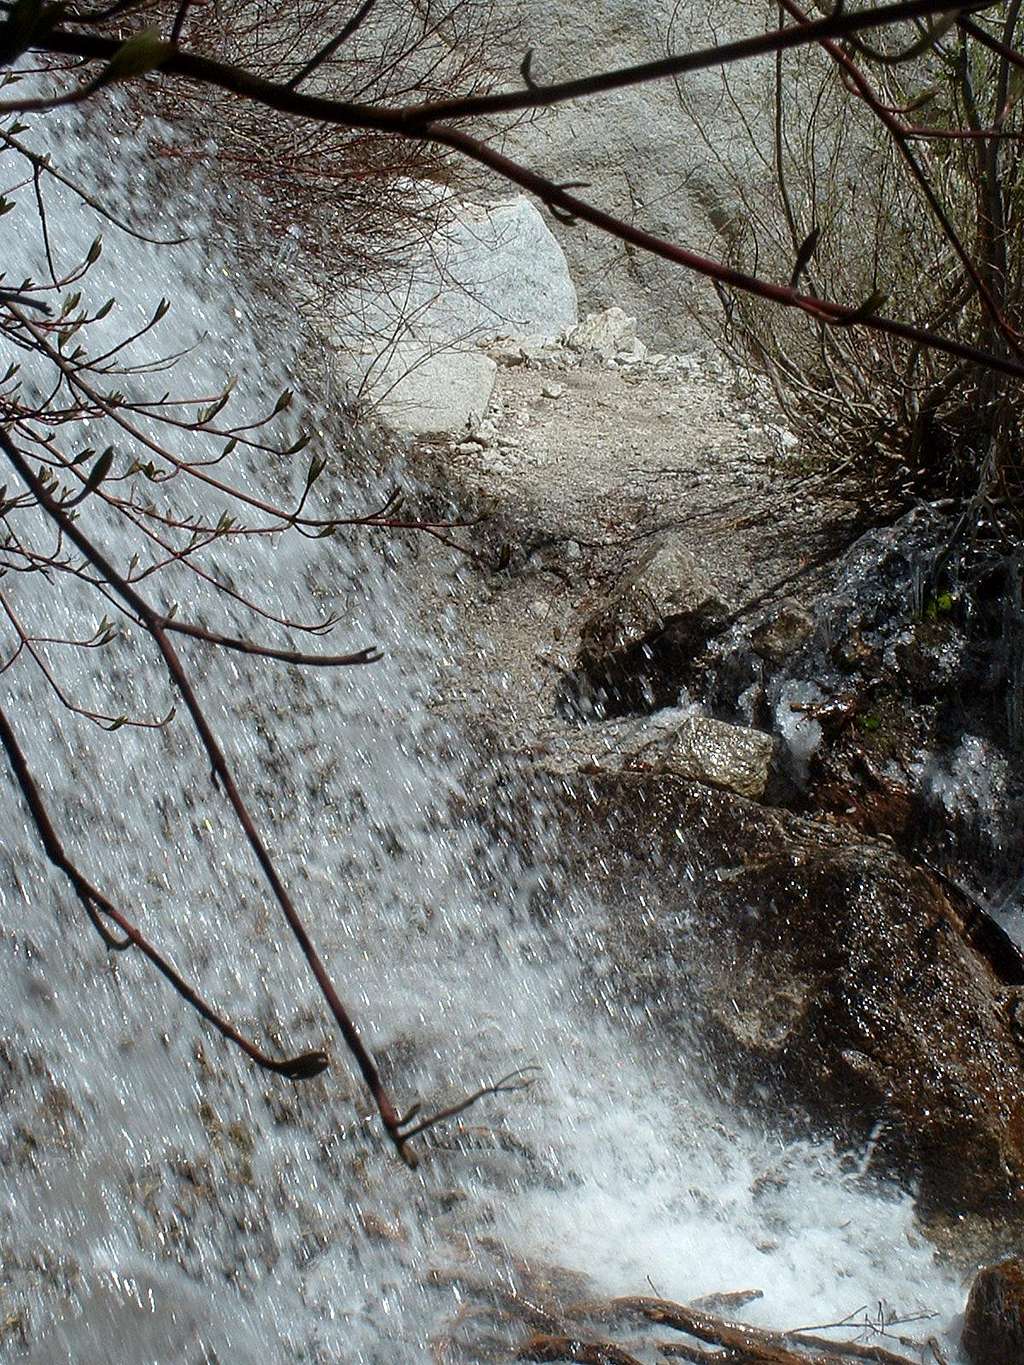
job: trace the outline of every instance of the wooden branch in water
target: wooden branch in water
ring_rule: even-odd
[[[636,1357],[611,1343],[587,1342],[569,1336],[544,1334],[531,1337],[517,1352],[517,1359],[525,1361],[548,1362],[559,1361],[576,1362],[580,1365],[642,1365]]]

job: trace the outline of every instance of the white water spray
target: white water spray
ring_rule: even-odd
[[[186,650],[214,725],[323,956],[400,1099],[444,1100],[522,1064],[538,1063],[542,1077],[530,1091],[475,1110],[460,1127],[435,1134],[417,1173],[398,1166],[220,796],[187,723],[106,734],[62,712],[28,667],[3,675],[4,698],[68,849],[229,1017],[283,1052],[328,1044],[334,1063],[324,1079],[300,1088],[257,1072],[192,1015],[136,953],[108,958],[61,876],[48,866],[10,773],[5,782],[0,863],[0,1242],[10,1358],[35,1362],[420,1362],[458,1310],[458,1299],[424,1281],[482,1239],[587,1273],[601,1290],[678,1298],[745,1287],[765,1292],[747,1319],[786,1326],[874,1313],[882,1300],[904,1313],[931,1312],[939,1335],[953,1324],[963,1293],[915,1232],[908,1197],[865,1188],[825,1146],[781,1144],[721,1110],[683,1059],[589,984],[602,939],[602,910],[576,893],[535,807],[532,860],[458,812],[465,792],[530,814],[511,777],[429,709],[461,647],[435,606],[432,630],[419,623],[417,550],[360,535],[348,541],[242,540],[208,562],[278,612],[308,614],[310,599],[343,606],[342,649],[378,641],[388,658],[372,668],[326,673]],[[203,246],[202,207],[139,202],[141,140],[93,141],[72,118],[33,129],[65,168],[91,186],[113,177],[114,206],[160,231],[188,228],[188,245],[158,249],[116,233],[66,193],[46,189],[52,236],[71,257],[103,229],[106,250],[87,283],[91,300],[118,295],[108,334],[115,340],[168,296],[173,311],[134,354],[139,363],[191,347],[172,377],[176,389],[213,394],[237,370],[241,403],[261,411],[287,383],[291,329],[259,315],[228,262]],[[97,655],[52,652],[75,694],[120,709],[165,714],[174,698],[150,651],[126,640]],[[94,625],[95,595],[27,577],[5,585],[29,624],[55,635]],[[250,634],[265,629],[181,575],[153,581],[185,614]],[[17,213],[0,220],[8,278],[42,273],[25,195]],[[132,553],[126,535],[86,507],[82,521],[118,557]],[[300,486],[309,456],[248,475],[255,483]],[[355,509],[371,504],[373,490],[338,483]],[[285,333],[275,374],[267,355],[272,335]],[[537,887],[551,908],[542,922],[530,913]],[[329,413],[314,424],[337,432]]]

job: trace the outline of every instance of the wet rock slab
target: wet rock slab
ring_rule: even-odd
[[[648,717],[588,726],[582,729],[550,733],[542,739],[547,751],[542,766],[551,773],[599,772],[611,774],[642,770],[655,774],[684,778],[729,790],[757,801],[765,796],[771,781],[776,744],[771,735],[753,729],[729,724],[679,708],[668,708]]]
[[[1024,1067],[1017,1020],[1024,979],[1020,955],[1003,939],[994,952],[976,923],[981,912],[932,874],[911,864],[885,844],[857,840],[842,830],[669,776],[594,773],[562,780],[562,810],[576,837],[600,843],[601,860],[580,861],[580,879],[615,886],[608,950],[611,985],[644,1009],[667,1036],[698,1045],[711,1075],[718,1069],[737,1093],[787,1130],[808,1126],[858,1150],[863,1171],[896,1175],[918,1184],[922,1206],[970,1211],[1024,1209]]]

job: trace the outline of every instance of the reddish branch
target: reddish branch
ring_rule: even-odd
[[[823,37],[819,44],[845,76],[848,86],[886,128],[940,228],[956,254],[995,325],[1014,350],[1018,350],[1019,335],[1004,316],[988,285],[931,185],[925,170],[910,144],[910,129],[893,114],[878,97],[861,70],[834,39]],[[809,17],[794,0],[778,0],[782,6],[804,31],[814,26]],[[1019,365],[1015,372],[1021,373]]]
[[[796,308],[830,326],[862,326],[1019,378],[1024,377],[1024,363],[877,314],[869,304],[843,305],[759,278],[650,234],[592,205],[470,135],[443,125],[453,120],[541,107],[818,42],[845,68],[862,97],[889,126],[911,170],[1005,338],[1016,339],[922,172],[902,126],[880,106],[866,82],[835,42],[838,37],[911,20],[984,9],[987,5],[950,5],[939,0],[916,0],[850,12],[840,6],[827,18],[810,21],[792,0],[783,3],[798,24],[740,41],[551,86],[538,86],[530,79],[524,91],[402,107],[367,105],[308,95],[227,64],[174,49],[160,63],[160,76],[179,76],[196,83],[222,89],[266,107],[323,124],[374,130],[448,146],[534,194],[560,215],[589,222],[606,233],[710,278],[718,285],[752,294],[781,306]],[[120,48],[118,41],[95,34],[55,28],[40,37],[36,46],[45,51],[110,62]],[[32,102],[12,100],[0,108],[18,112],[32,107]]]
[[[458,1104],[420,1120],[418,1105],[406,1115],[400,1115],[353,1020],[341,1000],[244,801],[223,752],[169,636],[172,625],[146,602],[45,488],[5,431],[0,430],[0,446],[17,474],[49,518],[86,559],[143,626],[160,651],[165,666],[182,697],[216,777],[299,946],[370,1093],[396,1152],[409,1167],[417,1165],[417,1157],[407,1146],[409,1139],[466,1108],[484,1096],[519,1088],[528,1083],[519,1073],[482,1088]],[[8,727],[0,734],[32,811],[49,857],[71,878],[94,923],[96,906],[132,939],[200,1012],[257,1060],[253,1049],[186,986],[99,893],[85,882],[64,856],[51,827],[41,824],[38,794]],[[286,1068],[270,1063],[271,1069]],[[267,652],[254,647],[250,652]]]
[[[247,1039],[201,997],[102,892],[91,883],[66,853],[50,819],[37,785],[6,715],[0,709],[0,739],[50,861],[69,879],[91,922],[109,949],[121,951],[133,946],[139,949],[192,1007],[227,1039],[236,1045],[260,1067],[295,1080],[312,1078],[327,1068],[329,1059],[323,1051],[309,1052],[276,1061]],[[101,917],[110,920],[125,937],[119,938],[112,934]]]

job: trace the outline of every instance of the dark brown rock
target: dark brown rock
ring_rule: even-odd
[[[871,842],[842,828],[666,777],[622,776],[588,775],[571,817],[601,831],[602,851],[618,912],[608,943],[614,985],[643,1008],[668,1037],[679,1034],[681,1056],[703,1055],[710,1073],[731,1078],[732,1089],[787,1127],[798,1122],[859,1149],[862,1168],[918,1183],[923,1209],[1024,1211],[1024,1063],[1016,1020],[1022,992],[1020,956],[1007,940],[992,954],[978,935],[978,910],[935,874],[914,866],[887,844]]]
[[[979,1271],[972,1285],[967,1304],[962,1341],[963,1350],[972,1365],[1020,1365],[1024,1360],[1024,1260],[1012,1258],[986,1267]]]

